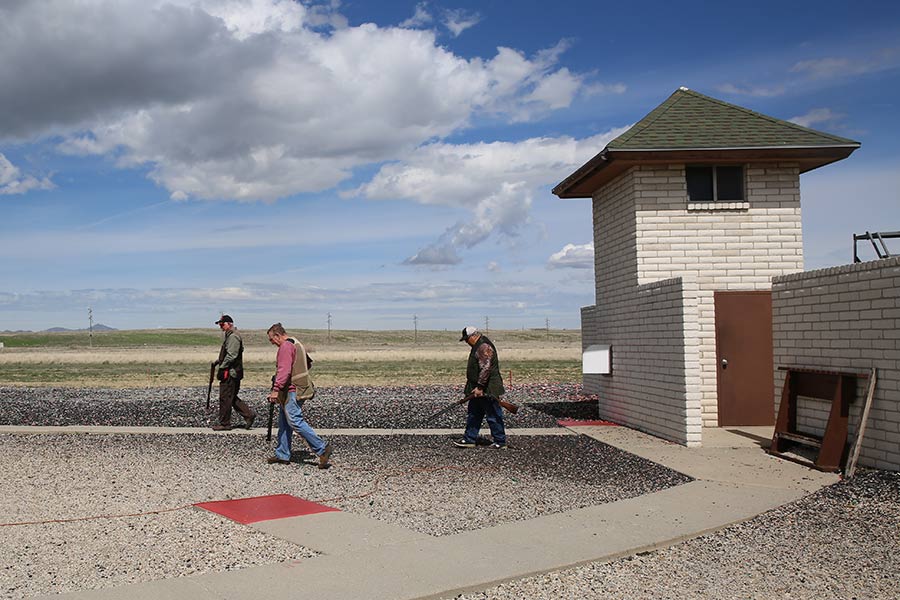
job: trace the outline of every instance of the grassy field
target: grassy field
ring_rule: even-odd
[[[101,348],[125,348],[145,346],[167,347],[218,346],[221,342],[221,334],[216,331],[190,330],[136,330],[134,331],[120,331],[96,332],[91,335],[87,332],[48,332],[0,334],[0,341],[8,348],[42,348],[47,349],[60,348],[79,349],[96,347]]]
[[[6,347],[0,351],[0,385],[103,387],[150,387],[207,385],[210,362],[217,357],[222,334],[214,330],[190,330],[97,331],[92,339],[84,332],[0,334],[0,340]],[[288,329],[305,343],[314,361],[313,376],[318,386],[368,385],[459,384],[464,378],[468,346],[458,341],[458,333],[445,331],[334,331]],[[504,378],[515,383],[579,382],[581,378],[581,339],[578,330],[504,330],[487,333],[498,347]],[[262,330],[241,330],[245,345],[245,386],[267,386],[273,372],[275,351]]]

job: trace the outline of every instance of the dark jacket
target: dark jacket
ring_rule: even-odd
[[[228,378],[242,379],[243,375],[243,365],[242,361],[243,347],[242,337],[233,329],[225,333],[225,337],[223,341],[218,360],[218,370],[217,377],[220,381],[225,379],[224,373],[225,369],[229,371]]]
[[[487,396],[498,398],[505,392],[496,349],[494,345],[486,336],[482,334],[470,351],[467,368],[467,380],[465,390],[465,395],[469,395],[476,387],[480,387]]]

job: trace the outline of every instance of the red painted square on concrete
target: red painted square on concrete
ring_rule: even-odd
[[[198,503],[194,506],[216,513],[243,524],[248,524],[263,521],[340,510],[335,508],[313,502],[287,494],[272,495],[229,500]]]
[[[556,421],[561,427],[582,426],[617,426],[617,424],[615,423],[602,420],[588,420],[566,419],[561,419]]]

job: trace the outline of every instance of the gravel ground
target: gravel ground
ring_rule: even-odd
[[[139,388],[119,389],[35,388],[0,387],[0,425],[41,425],[45,426],[88,425],[206,427],[217,412],[217,387],[213,389],[210,412],[206,410],[206,388]],[[316,397],[303,406],[309,420],[316,428],[438,428],[461,427],[465,419],[465,408],[461,406],[427,423],[426,418],[462,396],[459,386],[371,387],[340,386],[320,389]],[[580,386],[573,384],[511,385],[505,399],[523,406],[518,415],[505,414],[507,427],[554,427],[558,417],[596,418],[596,397],[579,395]],[[260,414],[259,426],[264,426],[263,417],[267,414],[266,389],[250,388],[241,391],[240,396]],[[234,424],[244,421],[234,412]]]
[[[197,502],[271,494],[288,493],[433,535],[444,535],[644,494],[689,481],[685,476],[583,436],[515,436],[508,451],[454,448],[448,436],[336,436],[330,440],[334,445],[333,467],[322,472],[304,451],[295,452],[293,465],[266,465],[264,459],[271,453],[263,436],[206,435],[0,434],[0,548],[0,596],[7,598],[93,588],[283,561],[309,559],[313,551],[262,535],[249,528],[189,506]],[[176,509],[142,516],[8,526],[4,524],[140,513]],[[470,511],[471,505],[490,506],[492,510]]]
[[[769,598],[821,600],[844,599],[887,600],[900,598],[900,473],[873,471],[859,472],[854,479],[836,484],[798,501],[767,512],[741,524],[661,550],[606,563],[596,563],[506,583],[486,591],[457,596],[457,600],[568,599],[637,599],[670,600],[701,599],[738,600]]]
[[[433,535],[446,535],[555,512],[642,495],[690,480],[682,475],[582,436],[512,436],[509,451],[455,449],[447,436],[334,436],[334,466],[325,472],[316,469],[312,457],[299,450],[290,466],[264,464],[271,450],[262,436],[156,435],[0,435],[0,598],[106,587],[290,560],[314,560],[315,553],[190,506],[196,502],[285,492]],[[900,599],[900,474],[862,470],[856,478],[724,530],[662,550],[608,563],[596,563],[503,584],[481,593],[458,596],[459,600],[524,598],[683,599],[699,598]],[[204,388],[63,389],[0,388],[0,424],[208,426]],[[456,386],[422,386],[411,388],[339,387],[324,389],[305,409],[316,428],[419,428],[427,416],[460,396]],[[517,416],[506,415],[508,427],[553,427],[557,417],[596,419],[596,398],[583,396],[576,385],[513,386],[507,399],[524,406]],[[466,411],[461,406],[426,426],[460,428]],[[166,511],[139,516],[8,526],[3,524]],[[241,393],[264,416],[266,389],[249,389]],[[495,510],[468,516],[470,502]]]

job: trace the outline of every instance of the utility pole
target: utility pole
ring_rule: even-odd
[[[418,320],[417,315],[414,314],[413,318],[414,328],[414,343],[418,344],[417,343],[417,322]]]
[[[92,311],[91,307],[88,307],[89,325],[89,334],[90,346],[92,349],[92,328],[93,322],[92,315]]]
[[[330,343],[331,340],[332,318],[332,317],[331,313],[327,313],[327,332],[328,330],[327,338]]]
[[[489,317],[487,316],[485,316],[485,333],[489,333]]]
[[[550,337],[550,322],[549,318],[545,318],[546,334],[548,341]]]

